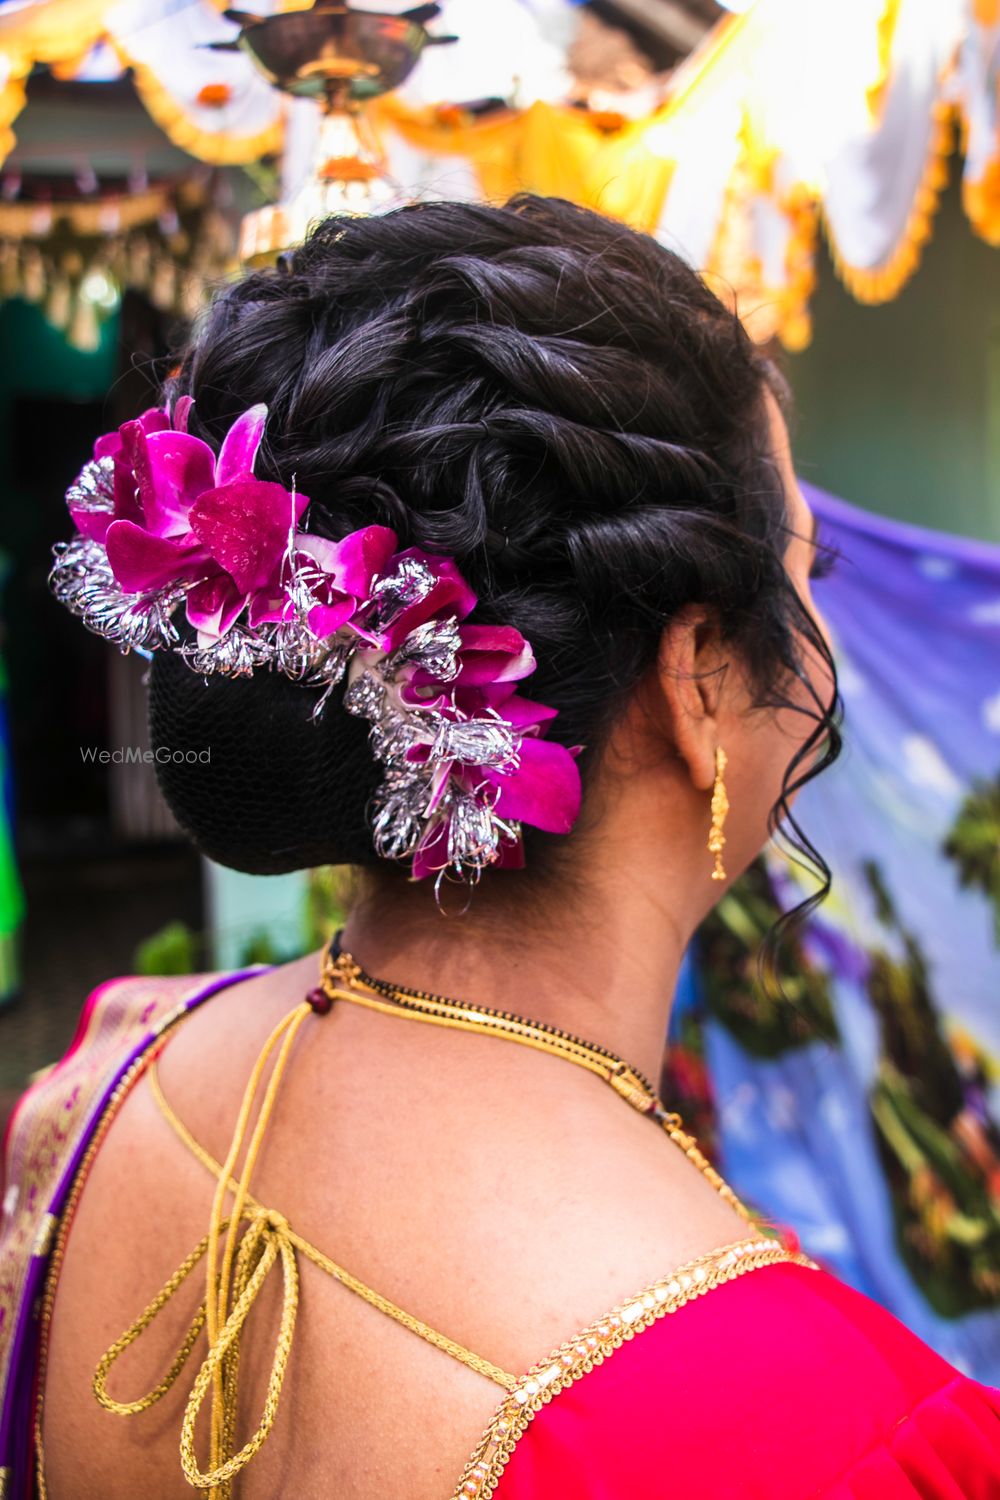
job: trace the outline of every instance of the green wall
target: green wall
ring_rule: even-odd
[[[92,352],[81,352],[69,346],[62,332],[49,325],[41,308],[16,299],[0,303],[0,503],[0,547],[9,552],[15,566],[28,559],[33,548],[37,551],[39,530],[46,531],[44,546],[48,544],[46,521],[38,509],[34,497],[18,491],[12,478],[15,441],[15,402],[18,397],[39,397],[85,404],[102,401],[114,381],[118,360],[118,314],[102,322],[100,347]],[[68,481],[89,453],[65,452],[66,435],[55,429],[45,452],[39,455],[39,468],[49,472],[62,454]],[[63,510],[61,495],[57,497],[60,514]]]
[[[53,542],[71,535],[63,494],[89,454],[94,435],[111,424],[101,418],[118,366],[118,314],[102,324],[100,348],[90,354],[73,349],[46,320],[40,308],[15,299],[0,305],[0,650],[10,674],[10,712],[18,815],[53,824],[74,815],[105,816],[107,772],[81,763],[79,743],[104,743],[106,648],[55,604],[46,585]]]
[[[896,300],[880,307],[861,306],[844,290],[823,250],[813,302],[814,336],[809,349],[785,362],[798,405],[793,438],[799,476],[856,504],[909,522],[1000,541],[1000,249],[989,247],[972,233],[954,184],[946,194],[920,268]]]

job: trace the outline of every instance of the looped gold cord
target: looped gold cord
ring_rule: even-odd
[[[453,1340],[406,1311],[353,1275],[292,1229],[288,1229],[289,1242],[320,1269],[367,1303],[410,1330],[427,1342],[508,1391],[513,1391],[519,1383],[519,1378]],[[167,1122],[190,1151],[216,1177],[220,1177],[222,1166],[195,1138],[173,1110],[163,1094],[154,1062],[147,1074],[156,1101]],[[247,1204],[260,1209],[259,1203],[248,1192]],[[230,1179],[230,1187],[235,1189],[235,1183]]]
[[[125,1417],[148,1410],[172,1388],[192,1351],[203,1326],[207,1328],[209,1348],[190,1390],[181,1428],[180,1455],[185,1479],[195,1488],[209,1491],[214,1500],[228,1500],[233,1478],[262,1447],[273,1426],[292,1343],[299,1298],[298,1251],[342,1285],[425,1340],[511,1393],[519,1383],[516,1377],[422,1322],[359,1280],[291,1229],[283,1215],[262,1205],[250,1192],[249,1184],[295,1036],[312,1008],[305,1002],[281,1020],[265,1042],[246,1087],[226,1161],[221,1165],[198,1143],[166,1102],[153,1061],[147,1074],[159,1109],[181,1140],[217,1179],[209,1230],[130,1327],[104,1352],[93,1378],[93,1391],[102,1408]],[[206,1260],[206,1293],[163,1379],[150,1392],[132,1401],[117,1401],[106,1391],[110,1368],[151,1323],[204,1256]],[[237,1385],[241,1335],[267,1276],[280,1259],[284,1302],[260,1425],[236,1452]],[[194,1435],[199,1412],[211,1391],[210,1464],[202,1471],[195,1454]],[[264,1072],[275,1047],[278,1051],[238,1177],[234,1175]],[[234,1195],[230,1213],[222,1215],[227,1193]],[[238,1234],[244,1221],[248,1226],[241,1239]]]
[[[197,1489],[223,1489],[262,1447],[273,1426],[294,1332],[299,1296],[298,1272],[294,1250],[288,1236],[288,1226],[281,1216],[270,1212],[257,1212],[241,1244],[240,1271],[252,1265],[257,1248],[262,1249],[230,1314],[200,1368],[189,1397],[182,1424],[180,1452],[185,1479]],[[194,1450],[194,1431],[197,1417],[210,1386],[224,1369],[229,1352],[238,1350],[238,1340],[261,1287],[280,1255],[283,1274],[283,1303],[277,1341],[263,1411],[257,1430],[241,1449],[204,1472],[200,1470]],[[233,1433],[235,1413],[235,1381],[223,1381],[224,1418],[221,1431],[223,1450]]]
[[[237,1293],[235,1305],[200,1368],[189,1397],[182,1424],[181,1459],[184,1475],[192,1486],[203,1489],[226,1489],[230,1480],[261,1448],[273,1425],[292,1341],[298,1304],[298,1270],[288,1222],[278,1213],[257,1206],[244,1212],[250,1226],[239,1245],[234,1282]],[[225,1409],[222,1430],[225,1445],[231,1448],[234,1431],[238,1340],[254,1303],[272,1267],[280,1256],[282,1262],[284,1290],[281,1320],[263,1414],[257,1430],[238,1453],[202,1473],[194,1452],[194,1430],[199,1410],[219,1368],[227,1365],[224,1386]],[[122,1354],[150,1324],[189,1275],[208,1248],[210,1237],[204,1237],[126,1332],[104,1354],[94,1375],[93,1390],[103,1408],[123,1417],[145,1411],[162,1398],[175,1383],[206,1320],[206,1306],[202,1302],[165,1376],[152,1391],[134,1401],[120,1402],[110,1396],[105,1385],[111,1368]],[[230,1220],[220,1222],[219,1231],[228,1229]]]
[[[226,1161],[220,1171],[207,1233],[140,1316],[101,1358],[92,1384],[98,1401],[107,1409],[123,1416],[146,1410],[172,1388],[204,1324],[209,1347],[190,1394],[182,1425],[181,1462],[188,1482],[222,1500],[228,1496],[232,1477],[258,1452],[273,1425],[292,1340],[298,1303],[298,1269],[287,1220],[250,1199],[249,1184],[296,1034],[312,1009],[305,1001],[277,1023],[260,1052],[245,1090]],[[133,1402],[117,1402],[107,1394],[106,1379],[112,1365],[151,1322],[204,1255],[206,1260],[206,1294],[165,1377],[151,1392]],[[253,1437],[234,1454],[239,1337],[262,1284],[280,1256],[284,1287],[281,1322],[261,1422]],[[203,1473],[194,1455],[194,1426],[208,1389],[212,1393],[209,1467]],[[276,1047],[278,1052],[249,1141],[239,1178],[234,1178],[263,1074]],[[238,1228],[245,1218],[251,1223],[237,1251]],[[229,1216],[224,1214],[226,1193],[232,1191],[234,1202]],[[231,1289],[235,1300],[230,1310]]]
[[[180,1347],[167,1373],[158,1385],[146,1395],[131,1402],[118,1402],[109,1395],[106,1388],[107,1375],[120,1356],[152,1322],[155,1317],[192,1271],[206,1251],[209,1238],[206,1234],[156,1296],[123,1334],[110,1346],[99,1362],[91,1385],[98,1402],[108,1411],[123,1416],[137,1414],[150,1408],[170,1390],[184,1365],[205,1322],[206,1312],[204,1302],[200,1305]]]
[[[196,1480],[190,1475],[199,1473],[192,1454],[185,1460],[185,1438],[194,1421],[189,1403],[182,1439],[182,1459],[189,1482],[215,1491],[221,1487],[220,1500],[224,1500],[228,1478],[248,1461],[270,1431],[288,1355],[280,1356],[283,1340],[292,1336],[284,1324],[289,1316],[293,1327],[297,1303],[297,1272],[291,1247],[281,1250],[285,1273],[285,1304],[261,1431],[241,1452],[239,1464],[229,1473],[224,1437],[234,1426],[236,1352],[230,1362],[227,1391],[225,1351],[233,1345],[264,1276],[278,1254],[277,1245],[266,1244],[260,1264],[267,1267],[258,1279],[259,1265],[254,1271],[230,1319],[228,1308],[238,1228],[245,1209],[249,1184],[294,1040],[303,1022],[313,1013],[308,1003],[304,1001],[278,1023],[263,1046],[246,1085],[232,1141],[216,1188],[209,1225],[206,1259],[206,1322],[210,1352],[192,1391],[192,1402],[207,1368],[212,1390],[209,1475],[225,1475],[218,1479]],[[218,1261],[219,1243],[223,1233],[225,1198],[242,1149],[256,1095],[270,1055],[281,1044],[269,1078],[235,1189],[231,1214],[226,1223],[221,1268]],[[241,1318],[233,1324],[237,1311],[246,1302]],[[196,1398],[199,1407],[204,1396],[204,1388]],[[223,1346],[222,1337],[227,1329],[232,1329]],[[246,1300],[251,1284],[256,1289]],[[295,1291],[289,1295],[290,1277]],[[283,1244],[278,1230],[277,1242]]]

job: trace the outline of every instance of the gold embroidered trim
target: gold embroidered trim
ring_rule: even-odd
[[[508,1461],[535,1414],[557,1394],[593,1370],[627,1342],[667,1314],[675,1312],[689,1302],[750,1271],[781,1263],[794,1263],[818,1270],[816,1263],[802,1253],[788,1251],[778,1242],[757,1238],[734,1243],[692,1261],[622,1303],[532,1367],[509,1397],[501,1403],[463,1472],[451,1500],[491,1500]]]
[[[51,1213],[45,1213],[40,1219],[34,1240],[32,1244],[31,1253],[32,1257],[44,1257],[49,1253],[59,1224],[59,1218]]]

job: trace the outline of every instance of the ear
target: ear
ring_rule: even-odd
[[[703,607],[691,605],[680,610],[663,633],[657,665],[658,681],[670,718],[672,736],[678,756],[685,762],[693,786],[700,791],[710,790],[714,782],[716,749],[720,740],[718,716],[724,678],[727,666],[716,621],[712,613]]]

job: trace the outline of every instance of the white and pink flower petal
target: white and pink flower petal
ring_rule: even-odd
[[[145,525],[134,473],[128,465],[122,454],[114,458],[114,480],[113,484],[114,502],[114,518],[133,521],[140,525]]]
[[[296,617],[295,605],[281,584],[279,579],[249,596],[248,617],[248,624],[252,628],[265,623],[275,623],[292,620]]]
[[[346,597],[329,603],[318,603],[307,612],[306,619],[310,630],[318,638],[323,639],[333,634],[343,626],[348,624],[357,607],[357,601],[352,597]]]
[[[149,408],[131,422],[124,424],[115,431],[98,437],[94,445],[94,457],[98,459],[107,456],[116,457],[122,450],[124,429],[135,424],[146,434],[170,428],[170,419],[164,410],[157,408]]]
[[[326,570],[332,574],[339,589],[360,601],[368,598],[375,578],[386,572],[397,545],[397,535],[389,528],[373,525],[352,533],[342,540],[332,545],[334,550],[329,556],[329,561],[319,558]]]
[[[83,536],[101,543],[105,542],[107,530],[115,518],[113,512],[88,509],[70,504],[68,507],[69,513],[78,532]]]
[[[522,735],[538,733],[541,727],[558,717],[558,711],[552,707],[539,703],[518,694],[503,699],[503,717]],[[490,693],[487,689],[487,700]],[[496,707],[495,703],[490,705]]]
[[[517,682],[501,682],[463,687],[461,683],[456,684],[452,696],[457,709],[471,717],[479,717],[491,711],[499,714],[521,734],[537,734],[541,726],[559,715],[556,710],[523,697],[517,693]]]
[[[180,432],[187,432],[190,413],[194,405],[193,398],[189,395],[182,395],[177,401],[171,414],[171,424],[174,430]]]
[[[522,680],[535,670],[536,663],[531,646],[515,627],[506,626],[462,625],[460,629],[461,643],[459,680],[463,686]]]
[[[430,825],[427,833],[421,840],[413,857],[412,868],[412,877],[417,880],[431,876],[435,876],[448,867],[449,856],[448,824],[446,818],[440,818]]]

